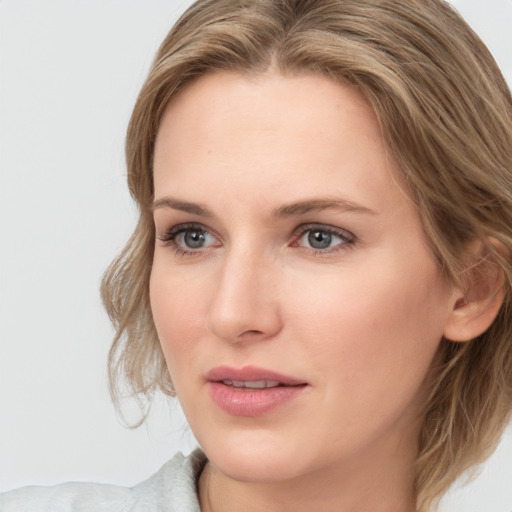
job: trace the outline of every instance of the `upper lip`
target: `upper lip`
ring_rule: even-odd
[[[226,380],[237,381],[277,381],[281,384],[291,386],[295,385],[306,384],[305,381],[292,377],[267,369],[249,365],[237,368],[226,366],[219,366],[212,369],[206,374],[206,379],[211,382],[218,382]]]

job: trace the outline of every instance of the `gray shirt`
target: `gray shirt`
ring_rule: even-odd
[[[150,478],[131,488],[105,484],[83,483],[66,483],[49,487],[33,486],[17,489],[0,495],[0,512],[196,512],[200,512],[197,491],[197,480],[207,460],[203,452],[198,449],[185,458],[180,452],[175,456]]]

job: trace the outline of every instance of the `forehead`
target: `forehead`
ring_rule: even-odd
[[[382,137],[371,106],[354,86],[338,82],[319,74],[307,73],[283,75],[277,71],[270,70],[265,73],[254,76],[229,72],[221,72],[208,74],[191,83],[176,95],[167,108],[160,125],[159,136],[173,124],[173,118],[179,121],[181,134],[187,135],[186,130],[192,126],[196,120],[201,120],[200,125],[194,125],[194,133],[209,137],[222,132],[228,119],[232,130],[246,129],[277,131],[285,127],[283,121],[288,120],[287,131],[306,132],[315,111],[322,116],[326,129],[324,134],[328,133],[328,122],[343,122],[348,117],[352,117],[351,122],[358,118],[359,123],[364,123],[368,134],[377,141]],[[279,115],[287,113],[284,119]]]
[[[218,187],[218,180],[239,185],[246,192],[262,192],[264,187],[285,191],[290,199],[301,199],[306,184],[310,185],[312,194],[329,191],[363,203],[368,195],[381,202],[386,201],[381,191],[396,186],[391,173],[392,161],[385,146],[378,122],[370,105],[354,87],[314,74],[284,75],[272,71],[253,77],[224,72],[204,76],[186,87],[167,108],[160,125],[156,142],[154,164],[155,196],[172,193],[189,194],[193,187],[196,193],[207,197],[210,187]]]

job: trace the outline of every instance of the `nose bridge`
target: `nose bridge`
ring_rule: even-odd
[[[251,339],[273,337],[280,329],[280,315],[277,290],[275,284],[276,263],[261,249],[246,245],[241,247],[233,247],[227,250],[219,271],[218,288],[213,298],[209,313],[208,324],[209,330],[222,339],[233,342]]]

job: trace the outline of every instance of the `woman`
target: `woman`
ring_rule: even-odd
[[[118,378],[126,375],[134,392],[149,395],[158,388],[179,398],[202,450],[184,461],[175,459],[152,479],[132,490],[65,486],[51,495],[55,503],[81,502],[83,507],[160,507],[164,510],[363,510],[421,511],[430,509],[459,474],[487,457],[509,419],[512,400],[512,344],[510,311],[512,198],[512,101],[500,73],[484,46],[450,8],[438,1],[218,1],[199,1],[181,18],[162,45],[134,109],[127,140],[129,189],[140,207],[139,225],[124,251],[105,276],[102,295],[118,332],[111,353],[113,392]],[[5,500],[47,500],[47,490],[8,496]]]

